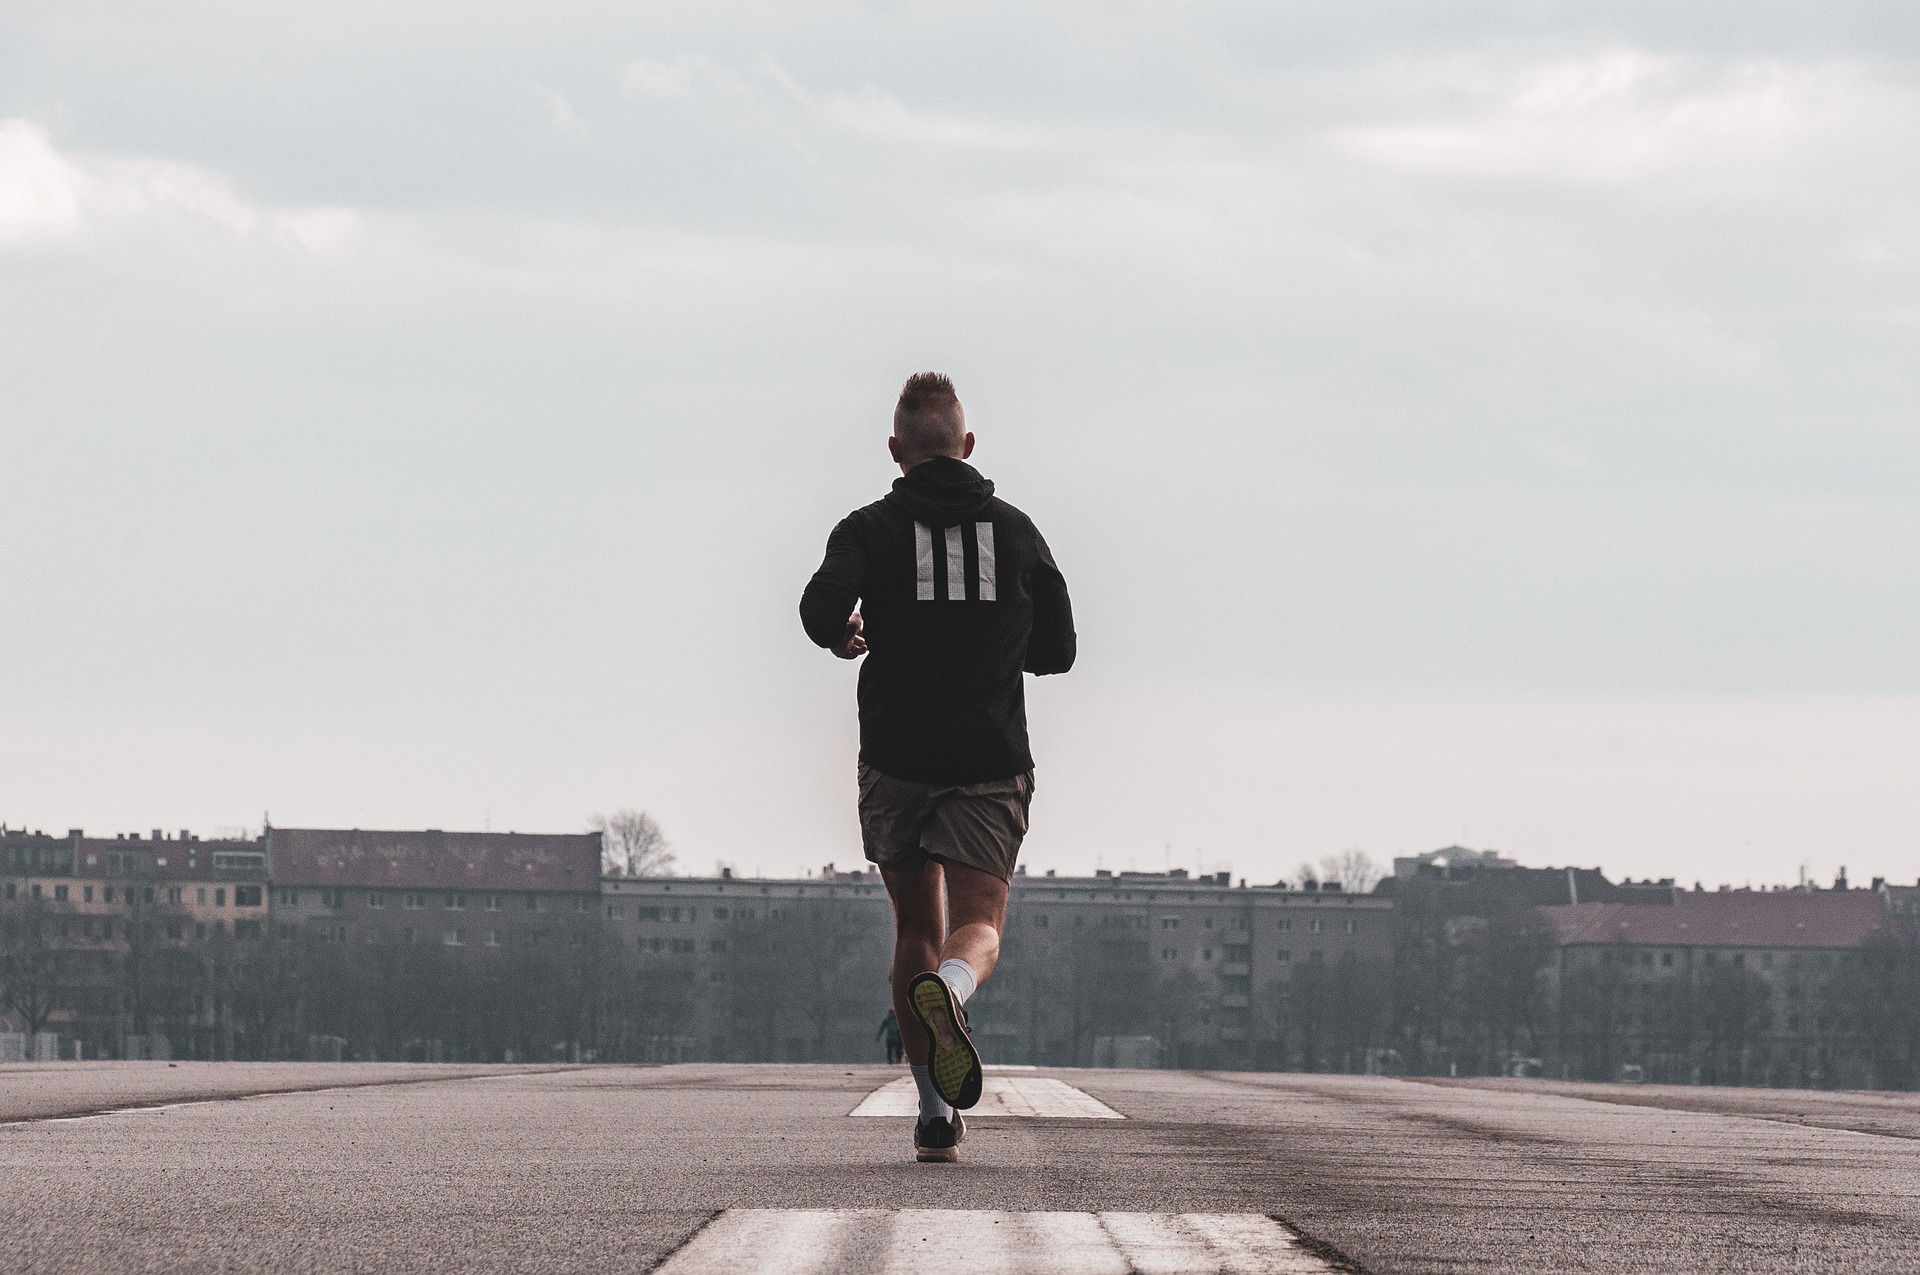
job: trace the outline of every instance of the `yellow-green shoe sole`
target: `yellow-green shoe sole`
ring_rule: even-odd
[[[909,998],[914,1013],[929,1037],[931,1074],[936,1092],[955,1109],[967,1109],[977,1104],[980,1098],[983,1080],[981,1061],[967,1031],[963,1012],[953,999],[950,988],[937,974],[925,973],[916,977],[910,985]]]

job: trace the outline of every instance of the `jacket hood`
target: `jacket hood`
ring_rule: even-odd
[[[923,462],[895,481],[885,501],[917,521],[940,527],[949,527],[972,520],[993,496],[994,484],[964,462],[955,458],[941,457]]]

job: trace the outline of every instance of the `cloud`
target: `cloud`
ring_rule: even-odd
[[[735,99],[750,99],[758,96],[746,80],[734,72],[715,63],[704,55],[683,53],[668,61],[636,58],[629,62],[623,72],[622,87],[629,95],[662,99],[690,99],[703,89],[718,90]]]
[[[1421,108],[1422,117],[1443,116],[1435,122],[1347,129],[1336,136],[1347,149],[1383,164],[1410,169],[1504,177],[1526,176],[1594,183],[1620,183],[1667,175],[1765,169],[1800,153],[1809,142],[1855,129],[1885,104],[1875,100],[1880,87],[1858,66],[1760,61],[1717,67],[1688,57],[1618,49],[1507,72],[1483,70],[1462,86],[1473,104],[1450,120],[1429,105]]]
[[[103,234],[142,223],[170,223],[178,228],[211,226],[227,237],[316,255],[335,250],[352,237],[362,222],[358,213],[342,206],[273,207],[245,199],[226,176],[200,167],[159,158],[62,155],[41,127],[23,119],[0,120],[0,246],[77,240],[89,234]]]
[[[79,222],[85,178],[77,168],[57,153],[43,131],[23,119],[0,120],[0,245],[17,243],[43,236],[70,234]]]
[[[589,126],[575,111],[567,97],[559,91],[540,85],[535,92],[546,112],[549,121],[555,131],[562,134],[577,135],[587,132]]]
[[[1042,144],[1045,137],[1034,129],[974,118],[914,110],[892,92],[869,83],[852,90],[817,91],[807,86],[770,55],[762,55],[747,73],[738,72],[697,54],[682,54],[667,62],[638,57],[623,72],[623,88],[631,95],[650,98],[688,100],[708,91],[741,104],[798,107],[804,115],[845,131],[869,137],[949,146],[994,149],[1029,149]]]

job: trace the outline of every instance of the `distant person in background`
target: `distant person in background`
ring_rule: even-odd
[[[903,1052],[902,1036],[897,1012],[890,1006],[875,1037],[883,1042],[886,1053],[886,1062],[891,1065],[897,1065],[902,1060]]]
[[[859,675],[859,814],[865,854],[881,870],[897,919],[891,990],[898,1021],[916,1020],[904,1047],[920,1097],[914,1139],[917,1160],[952,1162],[966,1128],[957,1111],[978,1103],[982,1086],[981,1060],[969,1036],[964,1005],[997,962],[1011,879],[1027,826],[1034,781],[1026,728],[1023,673],[1066,673],[1075,661],[1076,643],[1067,588],[1044,540],[1028,516],[994,496],[994,485],[966,463],[976,443],[950,379],[931,371],[908,378],[896,404],[889,450],[903,474],[886,497],[849,515],[830,534],[823,563],[805,589],[799,610],[808,637],[843,660],[867,656]]]

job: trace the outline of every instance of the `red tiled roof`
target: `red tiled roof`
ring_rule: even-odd
[[[1806,947],[1834,948],[1860,946],[1885,923],[1884,901],[1870,890],[1842,892],[1756,891],[1681,892],[1672,905],[1590,904],[1539,907],[1561,945],[1617,943],[1672,946]]]
[[[589,891],[598,889],[601,856],[600,833],[544,834],[288,829],[275,827],[268,833],[273,885],[325,887],[454,888],[489,890]]]

